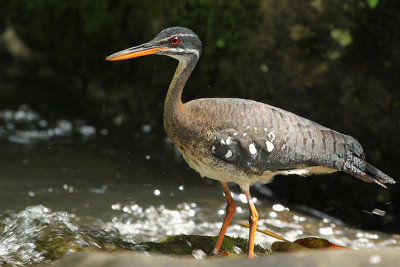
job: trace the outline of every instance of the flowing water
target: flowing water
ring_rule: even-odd
[[[201,179],[183,164],[163,164],[159,151],[144,151],[124,143],[114,147],[112,130],[94,128],[83,121],[60,120],[51,124],[27,107],[21,107],[18,111],[0,111],[0,144],[2,148],[0,156],[0,264],[18,265],[45,264],[65,255],[86,249],[102,249],[107,251],[140,249],[140,242],[160,240],[167,235],[186,234],[217,235],[224,217],[225,201],[219,184],[206,179]],[[400,249],[400,236],[377,232],[369,232],[349,227],[338,220],[311,210],[305,214],[276,203],[254,199],[260,216],[258,228],[271,230],[290,240],[310,236],[319,236],[339,245],[360,249],[369,248],[391,248]],[[233,193],[238,206],[227,235],[247,237],[248,229],[239,225],[247,220],[248,212],[244,194]],[[258,233],[255,242],[269,248],[274,239]],[[146,135],[152,128],[148,125],[144,125],[141,132]],[[165,146],[170,147],[170,143],[162,141]]]

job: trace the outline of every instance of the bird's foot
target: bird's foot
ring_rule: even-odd
[[[253,253],[255,252],[249,252],[248,255],[249,260],[250,259],[255,259],[253,258],[257,256]]]
[[[213,250],[212,255],[213,256],[227,256],[231,255],[231,253],[225,250],[219,251],[217,251]]]

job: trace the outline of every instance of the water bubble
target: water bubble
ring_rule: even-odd
[[[276,218],[278,215],[276,212],[272,211],[270,212],[269,213],[269,217],[274,218]]]
[[[322,222],[326,224],[330,222],[331,221],[327,218],[323,218],[322,221]]]
[[[319,228],[319,233],[322,235],[332,235],[333,233],[333,229],[330,227],[321,227],[323,228]]]
[[[239,198],[242,203],[247,203],[247,199],[245,194],[239,194]]]
[[[14,130],[15,129],[15,125],[12,123],[7,123],[6,126],[7,129],[10,130]]]
[[[117,115],[114,119],[114,123],[119,126],[120,125],[128,119],[126,115],[121,113]]]
[[[157,189],[154,190],[154,195],[159,196],[161,193],[161,191]]]
[[[100,134],[104,136],[107,136],[109,134],[109,130],[104,128],[100,130]]]
[[[293,218],[294,222],[297,223],[306,221],[306,218],[303,216],[294,215]]]
[[[69,121],[64,119],[61,119],[56,122],[56,125],[54,129],[56,135],[66,135],[72,132],[73,127],[72,122]]]
[[[25,115],[25,111],[21,110],[17,111],[14,115],[14,119],[18,121],[18,120],[22,120],[26,117]]]
[[[145,133],[150,133],[152,129],[152,127],[148,124],[144,124],[143,126],[142,124],[141,130]]]
[[[131,212],[130,211],[129,207],[125,206],[121,209],[125,212],[127,213]]]
[[[242,254],[243,252],[239,247],[235,246],[234,245],[233,250],[236,254]]]
[[[7,120],[11,120],[13,116],[13,115],[12,111],[8,110],[4,112],[3,117]]]
[[[285,209],[285,207],[283,205],[279,204],[274,204],[272,207],[273,210],[279,212],[284,211]]]
[[[98,194],[102,194],[106,193],[107,189],[107,187],[103,186],[100,188],[89,188],[89,192],[92,193]]]
[[[119,203],[115,203],[117,204],[114,204],[110,207],[114,210],[121,210],[121,204]]]
[[[208,256],[206,254],[203,250],[199,249],[195,249],[197,250],[193,250],[192,253],[193,257],[198,260],[204,259]]]
[[[78,129],[79,133],[85,137],[89,137],[94,135],[96,132],[96,131],[95,127],[89,125],[85,125],[83,126],[82,126]]]
[[[40,122],[38,123],[40,127],[44,128],[48,126],[48,124],[47,120],[42,119],[38,121]]]

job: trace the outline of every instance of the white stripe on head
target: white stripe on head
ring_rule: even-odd
[[[176,47],[168,49],[171,50],[181,53],[188,52],[185,54],[195,54],[199,59],[199,51],[195,49],[191,49],[187,48],[188,49],[177,48]],[[176,56],[174,55],[169,55],[173,57]],[[175,55],[177,56],[181,56],[182,55]]]
[[[197,37],[193,34],[181,33],[180,34],[172,35],[174,36],[185,37],[186,36],[195,37],[195,38]]]

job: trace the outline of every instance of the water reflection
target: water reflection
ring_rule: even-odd
[[[29,144],[36,141],[48,140],[55,137],[66,137],[77,134],[84,138],[90,138],[96,134],[96,128],[90,125],[87,125],[84,120],[77,120],[73,122],[65,119],[59,119],[54,123],[51,124],[38,113],[31,109],[28,105],[24,104],[19,107],[18,110],[6,110],[0,111],[0,137],[6,138],[11,142],[21,144]],[[104,129],[100,132],[104,135],[108,134],[108,130]]]

